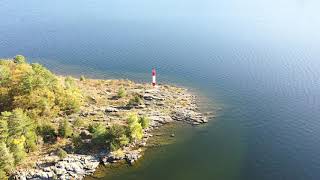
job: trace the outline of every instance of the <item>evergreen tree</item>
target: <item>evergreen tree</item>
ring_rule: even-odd
[[[3,143],[0,143],[0,155],[1,153],[0,160],[0,172],[1,170],[7,173],[11,172],[14,166],[14,159],[12,153],[11,154],[5,143],[1,142]]]
[[[128,123],[129,133],[131,140],[138,140],[142,139],[143,135],[143,129],[141,125],[138,121],[139,121],[139,118],[137,114],[133,113],[134,114],[130,114],[128,119]]]
[[[0,179],[3,180],[8,180],[8,176],[7,176],[5,171],[1,169],[0,170]]]
[[[139,118],[139,122],[144,130],[146,128],[149,127],[150,121],[150,119],[148,117],[144,116],[140,117]]]
[[[70,125],[70,124],[67,119],[65,119],[61,122],[60,122],[59,126],[58,131],[59,136],[66,138],[71,136],[72,134],[72,129]]]
[[[122,98],[126,96],[126,92],[124,88],[122,86],[118,91],[117,96],[119,97],[117,98]]]
[[[22,55],[16,55],[14,58],[14,62],[17,63],[22,64],[20,63],[25,63],[26,61],[25,57]]]
[[[17,164],[23,160],[26,155],[26,153],[25,146],[29,148],[35,146],[35,138],[33,139],[28,139],[26,142],[26,135],[28,138],[32,138],[35,132],[35,130],[30,124],[32,123],[29,117],[24,113],[22,109],[15,109],[9,117],[8,120],[9,134],[7,142],[11,151],[13,154],[15,159],[15,163]]]
[[[6,120],[10,117],[11,113],[9,112],[2,112],[0,118],[0,143],[6,143],[9,133],[8,132],[8,120]]]

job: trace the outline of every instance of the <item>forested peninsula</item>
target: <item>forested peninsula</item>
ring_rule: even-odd
[[[155,87],[149,84],[136,83],[129,80],[109,80],[87,79],[83,76],[76,78],[68,76],[57,76],[40,64],[36,63],[29,64],[24,56],[18,55],[11,59],[0,59],[0,179],[81,179],[93,173],[99,164],[108,165],[122,160],[132,164],[141,157],[149,138],[153,137],[152,130],[171,122],[179,121],[195,125],[206,123],[209,116],[215,116],[211,113],[203,113],[199,112],[195,97],[186,89],[169,85],[159,85]]]

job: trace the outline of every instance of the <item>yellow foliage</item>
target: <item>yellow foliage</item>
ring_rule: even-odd
[[[25,136],[22,135],[20,138],[13,139],[12,143],[15,145],[17,145],[25,143],[26,139]]]
[[[82,94],[71,78],[66,78],[65,82],[59,81],[57,77],[44,67],[39,64],[15,63],[11,60],[0,60],[0,67],[5,70],[6,79],[2,79],[6,83],[0,83],[0,111],[6,110],[10,111],[16,108],[21,108],[29,114],[33,116],[53,116],[58,115],[59,111],[63,111],[68,114],[78,111],[83,102]]]

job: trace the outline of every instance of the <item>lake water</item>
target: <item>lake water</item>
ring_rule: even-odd
[[[217,117],[207,125],[200,127],[187,127],[176,131],[176,143],[161,147],[147,154],[137,166],[106,171],[103,179],[176,180],[214,180],[320,180],[320,24],[320,2],[313,0],[199,0],[171,0],[155,1],[139,0],[135,1],[123,0],[100,1],[96,0],[81,1],[71,0],[40,1],[32,0],[0,0],[0,57],[12,57],[17,54],[24,54],[30,61],[42,63],[57,73],[72,74],[76,75],[83,74],[90,77],[109,78],[126,78],[146,82],[150,80],[150,68],[157,67],[159,81],[173,83],[188,87],[203,94],[202,105],[209,110],[223,107]]]

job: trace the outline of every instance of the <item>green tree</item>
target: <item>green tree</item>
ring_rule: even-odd
[[[107,130],[107,138],[109,141],[109,148],[113,151],[118,149],[123,146],[128,144],[129,142],[129,140],[127,136],[126,135],[127,132],[125,127],[120,125],[114,124]]]
[[[22,64],[20,63],[25,63],[26,61],[25,57],[22,55],[16,55],[14,58],[14,62],[17,63]]]
[[[24,136],[22,134],[22,136],[14,138],[14,139],[11,140],[13,141],[9,141],[10,145],[10,149],[13,154],[15,160],[15,164],[19,164],[26,156],[25,148],[24,145],[26,140]]]
[[[3,180],[8,180],[8,177],[5,171],[1,169],[0,170],[0,179]]]
[[[93,143],[98,145],[105,144],[106,140],[106,133],[107,129],[106,129],[105,125],[104,125],[101,123],[97,123],[95,124],[90,124],[89,127],[89,132],[93,133],[92,134],[92,141]]]
[[[3,142],[1,142],[0,145],[0,155],[1,153],[0,160],[0,172],[1,170],[7,173],[9,173],[13,170],[14,164],[14,159],[12,153],[10,153],[9,149],[8,149],[6,144]]]
[[[57,152],[57,156],[61,159],[62,159],[66,158],[68,154],[67,153],[66,151],[61,148],[58,148]]]
[[[81,75],[80,77],[80,81],[85,81],[86,79],[84,75]]]
[[[140,96],[139,95],[135,95],[134,97],[129,100],[128,105],[129,106],[137,106],[143,103],[143,102]]]
[[[134,123],[130,125],[129,124],[129,128],[131,140],[141,140],[143,136],[143,130],[141,124],[140,125],[137,121],[136,123]]]
[[[32,120],[27,116],[25,116],[25,120],[27,120],[24,122],[25,124],[23,132],[23,136],[24,135],[26,139],[25,144],[25,148],[27,152],[28,152],[36,150],[37,146],[36,142],[37,142],[36,126],[36,122]]]
[[[61,122],[60,122],[58,130],[58,135],[65,138],[70,137],[71,137],[72,133],[72,129],[70,124],[67,119],[65,119]]]
[[[129,144],[130,140],[125,134],[122,134],[118,139],[119,143],[121,147],[126,145]]]
[[[34,90],[38,88],[47,88],[52,91],[55,90],[56,84],[57,86],[57,81],[58,81],[54,74],[51,73],[51,72],[41,65],[37,63],[33,63],[35,64],[31,64],[32,71],[30,71],[23,76],[21,77],[21,81],[19,87],[21,91],[25,93],[29,93]]]
[[[6,143],[7,139],[9,135],[8,124],[8,118],[10,117],[11,113],[9,112],[2,112],[0,118],[0,143]]]
[[[130,114],[128,120],[128,124],[130,139],[133,140],[141,140],[143,136],[143,129],[141,125],[138,121],[139,119],[137,114],[133,113],[134,114]]]
[[[67,114],[71,114],[79,111],[81,106],[83,103],[83,97],[79,89],[77,88],[71,88],[59,92],[56,98],[56,101],[61,110],[62,110]]]
[[[122,86],[118,91],[117,96],[119,97],[117,98],[122,98],[126,96],[126,92],[124,88]]]
[[[71,76],[67,76],[65,79],[65,87],[68,89],[73,88],[75,86],[75,82],[73,78]]]
[[[4,85],[9,82],[10,78],[11,78],[11,74],[10,74],[11,72],[9,67],[4,65],[0,65],[0,86]]]
[[[9,131],[8,129],[9,135],[8,139],[11,144],[14,147],[18,145],[13,142],[19,142],[24,143],[23,146],[23,150],[25,147],[28,152],[34,150],[36,147],[36,141],[37,137],[36,132],[35,122],[32,120],[24,113],[22,109],[16,109],[11,113],[3,113],[5,118],[7,119],[8,123]]]
[[[45,143],[53,142],[57,141],[56,140],[57,135],[55,130],[53,126],[51,124],[45,123],[47,124],[44,124],[40,126],[38,126],[37,130],[38,134],[40,134],[42,136]]]
[[[148,117],[144,116],[140,117],[139,118],[139,122],[141,125],[143,129],[148,128],[150,123],[150,119]]]
[[[28,151],[35,146],[36,137],[35,132],[35,130],[29,117],[24,113],[22,109],[15,109],[9,117],[8,120],[9,134],[7,142],[9,145],[10,149],[13,154],[15,159],[15,163],[17,164],[23,160],[26,155],[26,147]],[[26,137],[30,138],[26,142]]]

